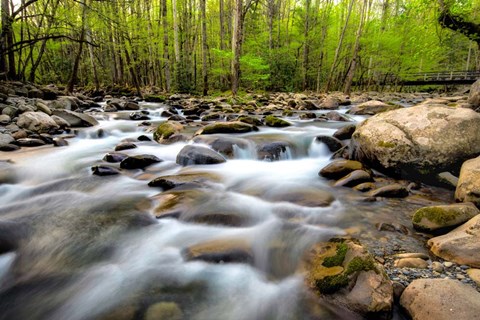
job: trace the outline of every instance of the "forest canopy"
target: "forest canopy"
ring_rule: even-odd
[[[2,9],[1,28],[0,77],[6,79],[67,85],[69,92],[75,85],[98,89],[105,86],[154,87],[166,92],[181,92],[206,93],[210,91],[243,90],[297,91],[349,90],[353,83],[373,84],[387,77],[400,77],[405,74],[420,72],[480,70],[479,41],[474,27],[479,28],[480,14],[480,0],[438,1],[432,0],[146,0],[0,0]],[[469,23],[473,31],[469,33],[456,27],[458,21]]]

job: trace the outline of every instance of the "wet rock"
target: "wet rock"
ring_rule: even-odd
[[[93,174],[96,175],[101,176],[105,176],[116,175],[120,173],[120,171],[114,167],[102,165],[98,165],[100,166],[93,166],[91,169]]]
[[[350,121],[352,120],[348,117],[336,111],[331,111],[324,115],[329,120],[334,121],[338,121],[345,122]]]
[[[315,139],[315,141],[320,142],[325,144],[331,152],[335,152],[339,150],[344,147],[344,144],[338,139],[334,137],[323,135],[321,136],[317,136]]]
[[[431,251],[437,256],[446,260],[479,268],[480,266],[480,215],[476,215],[476,216],[463,225],[444,235],[432,238],[428,242]]]
[[[230,134],[241,133],[245,133],[258,130],[257,126],[253,126],[243,122],[237,121],[231,122],[217,122],[206,126],[196,132],[195,135],[208,134],[219,134],[223,133]]]
[[[311,188],[291,185],[291,187],[286,189],[282,188],[272,188],[266,192],[261,195],[266,200],[276,202],[288,202],[307,207],[325,207],[330,205],[336,198],[328,191],[315,188]]]
[[[480,293],[468,285],[463,284],[459,281],[447,279],[419,279],[413,281],[405,290],[401,297],[400,302],[402,306],[413,319],[424,320],[434,319],[439,320],[464,319],[480,319]]]
[[[148,308],[145,314],[144,320],[181,320],[185,319],[182,311],[178,305],[174,302],[160,302],[152,305]]]
[[[374,115],[376,114],[394,110],[403,108],[403,107],[399,105],[387,104],[380,101],[374,100],[366,102],[353,107],[349,110],[347,112],[348,114],[359,115]]]
[[[52,111],[51,110],[46,104],[41,101],[36,101],[35,106],[37,107],[38,111],[46,113],[46,114],[51,116],[52,115]]]
[[[406,197],[410,194],[409,193],[406,187],[402,185],[398,184],[389,184],[391,185],[384,186],[377,189],[373,190],[369,193],[369,196],[374,197],[398,198],[402,198]]]
[[[113,152],[110,153],[108,153],[104,156],[103,160],[110,163],[118,163],[127,158],[129,156],[123,153]]]
[[[439,273],[445,272],[444,271],[443,265],[440,262],[436,261],[432,262],[432,270]]]
[[[18,117],[17,124],[18,126],[37,133],[47,132],[53,132],[59,129],[59,127],[53,119],[48,115],[42,112],[25,112]]]
[[[115,147],[115,151],[119,151],[132,149],[137,148],[137,145],[131,142],[122,142]]]
[[[10,134],[2,133],[0,133],[0,145],[5,145],[13,143],[15,140]]]
[[[476,108],[480,107],[480,79],[479,79],[472,85],[470,89],[470,93],[468,98],[468,102]]]
[[[98,121],[90,115],[83,113],[76,112],[68,110],[52,110],[53,114],[63,119],[67,122],[68,122],[70,127],[89,127],[93,126],[98,125]]]
[[[348,125],[347,125],[337,130],[332,136],[340,140],[346,140],[351,138],[356,129],[356,125],[352,124]]]
[[[466,271],[468,275],[477,285],[478,286],[480,286],[480,269],[475,269],[471,268]]]
[[[288,151],[291,147],[287,142],[279,141],[268,143],[259,146],[257,150],[259,160],[276,161],[281,160],[286,155]]]
[[[43,140],[34,138],[24,138],[20,139],[17,139],[16,142],[19,146],[26,147],[36,147],[46,145],[46,144]]]
[[[130,120],[136,121],[149,120],[151,119],[148,115],[142,112],[132,112],[134,113],[130,113],[129,116]]]
[[[70,127],[70,125],[67,121],[62,118],[55,115],[50,116],[61,129],[66,129],[64,128]]]
[[[336,187],[353,187],[361,183],[369,182],[373,181],[371,175],[367,172],[363,170],[355,170],[344,177],[338,180],[334,185]]]
[[[356,170],[364,170],[365,168],[361,162],[350,160],[338,159],[323,168],[319,173],[319,175],[324,177],[328,179],[338,179],[343,177]]]
[[[272,115],[267,115],[264,120],[266,125],[270,127],[285,127],[290,126],[292,125],[288,122],[284,120],[279,118]]]
[[[130,156],[121,161],[120,166],[123,169],[143,169],[153,164],[158,163],[164,161],[153,155],[144,154],[140,155]]]
[[[316,119],[317,117],[315,113],[307,112],[309,113],[302,113],[299,118],[302,120]]]
[[[227,239],[223,240],[214,240],[191,246],[184,250],[183,253],[187,260],[200,260],[213,263],[253,263],[253,254],[248,243],[239,239]]]
[[[109,112],[117,112],[118,110],[117,105],[119,108],[119,105],[114,103],[108,103],[102,107],[102,109],[103,111],[108,113]]]
[[[443,172],[438,174],[438,181],[447,187],[451,189],[456,189],[458,184],[458,177],[457,177],[453,175],[449,172]]]
[[[246,151],[249,147],[249,141],[245,139],[227,136],[207,135],[201,135],[196,137],[192,140],[196,143],[200,143],[208,145],[214,150],[218,152],[224,156],[228,158],[234,158],[235,154],[235,149],[238,148]]]
[[[354,189],[361,192],[366,192],[375,189],[376,187],[375,183],[371,182],[364,182],[366,183],[362,183],[354,187]]]
[[[358,244],[348,240],[337,242],[332,242],[316,244],[308,253],[303,262],[303,268],[306,272],[306,283],[312,290],[323,298],[335,304],[343,306],[368,318],[381,318],[388,317],[392,309],[393,299],[393,287],[382,266],[375,261],[365,248]]]
[[[205,147],[192,145],[187,145],[179,152],[176,158],[176,163],[185,166],[192,165],[217,164],[226,162],[225,158],[215,151]]]
[[[418,210],[413,214],[412,222],[415,229],[423,231],[436,231],[440,229],[443,229],[460,225],[468,221],[476,215],[480,213],[480,211],[472,204],[464,203],[466,204],[457,204],[437,206],[425,207]]]
[[[125,103],[123,107],[125,110],[129,110],[133,111],[141,109],[140,108],[140,107],[138,103],[133,101],[129,101]]]
[[[338,99],[335,97],[329,96],[320,103],[319,108],[323,110],[331,110],[338,109],[339,105],[339,99]]]
[[[237,121],[243,122],[254,126],[259,126],[263,125],[263,122],[259,119],[255,117],[249,116],[244,116],[246,115],[238,117]]]
[[[8,125],[11,121],[11,117],[7,115],[0,115],[0,125],[4,126]]]
[[[440,172],[457,170],[464,161],[480,153],[480,115],[471,110],[445,107],[427,106],[416,106],[375,115],[360,124],[353,135],[351,142],[351,158],[356,159],[386,172],[418,180],[420,178],[428,179]]]
[[[424,269],[428,268],[428,262],[420,258],[401,258],[403,259],[396,260],[394,266],[398,268],[411,268]]]
[[[207,173],[180,173],[180,174],[158,177],[149,182],[148,185],[150,187],[161,187],[164,191],[184,186],[193,187],[197,188],[205,185],[210,182],[217,182],[221,178],[213,174]]]
[[[67,140],[63,138],[59,137],[55,137],[54,139],[53,137],[53,145],[56,147],[61,147],[68,146],[69,144]]]
[[[455,193],[455,200],[462,202],[471,202],[480,208],[480,157],[478,157],[467,161],[462,165],[459,179],[457,187]]]
[[[19,150],[20,148],[19,146],[12,144],[0,144],[0,151],[9,152]]]

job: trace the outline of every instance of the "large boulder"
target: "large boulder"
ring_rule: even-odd
[[[182,137],[178,134],[184,129],[183,125],[178,122],[172,121],[168,121],[159,125],[155,130],[153,136],[154,140],[161,144],[168,144],[180,141],[177,137]]]
[[[430,106],[420,105],[413,107],[396,110],[376,115],[360,124],[352,137],[351,144],[351,157],[387,173],[415,179],[420,177],[429,178],[439,172],[448,171],[457,172],[463,162],[480,154],[480,114],[466,108],[452,108],[445,106]]]
[[[475,108],[479,108],[480,106],[480,79],[479,79],[471,86],[468,102],[474,106]]]
[[[195,135],[207,134],[234,133],[245,133],[258,130],[258,128],[249,124],[243,122],[237,121],[231,122],[216,122],[208,125],[197,131]]]
[[[435,255],[447,260],[466,265],[478,268],[480,267],[480,215],[476,215],[476,216],[463,225],[444,235],[430,239],[428,242],[430,249]]]
[[[56,110],[52,110],[53,114],[63,119],[70,124],[70,127],[89,127],[93,126],[98,125],[98,121],[90,115],[83,113],[76,112],[65,109],[66,110],[58,109],[54,109]]]
[[[401,297],[400,302],[403,307],[412,318],[416,320],[428,320],[432,319],[439,320],[463,319],[476,320],[480,319],[480,293],[471,287],[456,280],[446,279],[416,279],[406,288]]]
[[[17,123],[18,126],[25,129],[38,133],[46,133],[55,131],[59,129],[59,127],[55,121],[48,115],[42,112],[25,112],[19,116]]]
[[[460,175],[455,194],[456,201],[466,202],[470,202],[474,203],[478,207],[480,207],[480,157],[475,158],[467,161],[462,165]]]
[[[221,163],[226,162],[225,158],[221,155],[213,150],[206,147],[195,145],[187,145],[179,152],[176,158],[176,162],[181,165],[185,166],[192,165],[204,165],[217,164]]]
[[[388,104],[380,101],[374,100],[370,101],[368,101],[360,104],[351,108],[347,113],[349,114],[356,115],[373,115],[384,112],[404,108],[401,106],[392,104]]]
[[[382,266],[376,262],[364,247],[352,241],[346,240],[341,240],[324,243],[318,243],[308,252],[302,264],[302,269],[306,271],[306,281],[310,289],[328,301],[345,307],[368,318],[375,319],[388,318],[392,309],[393,299],[393,288],[391,282]]]
[[[453,204],[451,205],[447,205],[433,206],[421,208],[416,211],[413,216],[412,221],[414,228],[423,231],[427,231],[429,232],[457,226],[466,222],[472,218],[480,212],[473,204]]]

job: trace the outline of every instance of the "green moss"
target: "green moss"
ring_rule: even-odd
[[[165,122],[158,126],[154,133],[154,140],[158,141],[162,139],[167,139],[173,135],[176,131],[174,127],[171,123]]]
[[[228,133],[244,133],[254,131],[255,129],[259,130],[255,127],[242,122],[236,121],[234,122],[219,122],[215,123],[205,126],[202,130],[202,134],[207,134]]]
[[[389,148],[394,148],[395,146],[395,144],[391,142],[387,142],[382,140],[383,141],[378,142],[378,146],[380,147]]]
[[[350,276],[357,272],[374,270],[376,272],[375,264],[372,258],[370,256],[365,258],[357,257],[353,258],[349,263],[344,272],[338,275],[333,276],[329,276],[319,279],[315,281],[315,285],[317,289],[320,293],[327,294],[331,294],[348,285],[350,280]]]
[[[258,119],[254,117],[248,116],[240,116],[237,120],[241,122],[246,123],[251,125],[260,126],[262,125],[262,122]]]
[[[284,116],[293,116],[294,112],[291,110],[284,110],[282,114]]]
[[[325,258],[322,264],[325,267],[331,267],[338,266],[342,265],[343,262],[348,249],[347,245],[343,243],[341,243],[337,245],[336,253],[335,256]]]
[[[166,98],[164,96],[160,95],[146,95],[144,98],[145,101],[148,102],[161,103],[166,101]]]
[[[453,210],[448,210],[443,208],[437,207],[426,207],[420,209],[416,211],[413,217],[413,223],[420,223],[423,218],[425,218],[428,220],[440,225],[444,225],[453,220],[457,217],[458,213]]]
[[[276,117],[272,115],[268,115],[265,119],[265,123],[267,126],[274,127],[284,127],[292,125],[290,123],[286,121]]]

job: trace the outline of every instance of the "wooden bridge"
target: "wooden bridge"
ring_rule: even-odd
[[[480,79],[480,71],[441,71],[437,72],[430,72],[408,73],[400,75],[387,74],[377,77],[377,79],[381,79],[378,84],[385,86],[385,85],[406,86],[435,85],[462,85],[473,84],[476,80]]]

